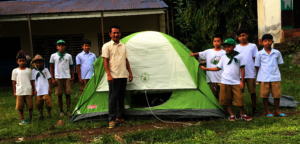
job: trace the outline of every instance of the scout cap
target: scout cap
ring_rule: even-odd
[[[63,40],[58,40],[56,44],[56,45],[61,44],[65,44],[65,41]]]
[[[35,63],[37,61],[44,61],[44,60],[41,55],[37,54],[34,58],[32,62],[33,63]]]
[[[229,38],[225,40],[224,43],[221,44],[222,46],[227,45],[236,45],[235,41],[231,38]]]

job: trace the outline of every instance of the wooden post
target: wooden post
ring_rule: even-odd
[[[105,42],[104,37],[104,29],[103,16],[103,10],[101,13],[101,20],[102,34],[102,39],[103,45],[101,46],[103,46]],[[100,47],[99,49],[99,56],[100,54]]]
[[[30,15],[28,15],[27,17],[28,19],[28,23],[29,33],[30,43],[31,51],[32,59],[34,57],[33,50],[32,36],[31,29],[31,22]]]
[[[167,19],[167,25],[168,35],[170,35],[169,22],[169,16],[168,9],[166,9]]]
[[[174,28],[174,21],[173,14],[174,16],[173,9],[173,3],[171,3],[171,7],[172,19],[172,31],[173,35],[175,35]]]

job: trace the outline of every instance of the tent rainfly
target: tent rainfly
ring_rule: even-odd
[[[215,98],[205,80],[205,73],[199,67],[198,61],[188,55],[191,51],[183,44],[174,38],[163,33],[148,31],[131,34],[120,41],[125,44],[129,55],[128,59],[130,63],[133,75],[133,81],[127,84],[127,88],[125,100],[125,117],[138,116],[138,117],[154,115],[167,118],[197,118],[220,117],[226,117],[223,108],[218,104],[218,100]],[[69,121],[75,122],[81,120],[95,120],[107,118],[108,114],[108,85],[107,76],[104,69],[103,58],[99,58],[94,64],[94,74],[87,85]]]

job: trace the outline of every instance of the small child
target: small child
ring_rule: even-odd
[[[258,72],[257,81],[261,82],[260,95],[260,97],[264,99],[263,100],[267,114],[266,117],[273,117],[269,109],[269,103],[268,99],[271,91],[274,99],[275,111],[275,116],[286,117],[287,115],[283,113],[279,112],[279,106],[281,95],[281,85],[280,87],[281,75],[278,66],[280,64],[284,64],[281,54],[278,50],[273,49],[271,46],[273,43],[273,36],[270,34],[264,34],[262,38],[262,43],[264,47],[262,50],[257,53],[255,63],[256,68]]]
[[[203,66],[201,66],[202,69],[206,71],[218,71],[223,69],[222,77],[221,78],[220,93],[219,104],[227,106],[227,111],[230,115],[229,121],[234,121],[237,119],[236,118],[232,110],[232,97],[234,101],[234,105],[238,106],[240,111],[241,119],[248,121],[251,121],[252,119],[244,113],[244,103],[242,89],[244,89],[244,78],[245,72],[244,68],[245,66],[242,60],[242,55],[241,55],[236,51],[234,51],[235,45],[235,41],[230,38],[225,40],[225,41],[222,45],[225,47],[226,55],[222,56],[222,57],[217,67],[213,68],[206,68]],[[240,70],[241,72],[241,80],[240,77]]]
[[[50,56],[50,71],[51,75],[52,83],[55,87],[55,93],[58,97],[58,103],[60,110],[60,116],[63,117],[64,115],[62,98],[63,92],[65,93],[67,106],[67,113],[70,117],[71,113],[70,108],[71,103],[71,99],[70,94],[72,93],[71,86],[74,80],[73,60],[71,55],[65,52],[66,47],[65,43],[66,42],[62,40],[58,40],[56,44],[57,46],[58,51]],[[54,71],[55,68],[55,73]]]
[[[12,83],[14,94],[15,99],[16,97],[16,107],[15,109],[19,111],[19,116],[20,114],[21,122],[18,124],[21,125],[26,125],[32,118],[33,101],[32,96],[32,84],[30,80],[31,80],[31,71],[30,69],[25,67],[25,66],[27,62],[26,56],[22,55],[18,55],[17,58],[17,62],[19,66],[19,67],[14,69],[12,72]],[[23,114],[24,104],[26,104],[27,108],[29,111],[29,116],[28,120],[25,120]]]
[[[257,52],[258,54],[258,49],[256,45],[257,44],[249,43],[247,39],[249,37],[248,30],[245,28],[241,28],[241,29],[237,31],[238,38],[241,43],[238,45],[236,45],[236,47],[234,50],[240,53],[243,57],[243,62],[248,64],[245,67],[245,84],[247,84],[248,91],[251,95],[252,107],[252,112],[254,116],[258,117],[260,116],[256,108],[256,93],[255,89],[256,85],[256,78],[255,80],[256,73],[254,63],[255,65],[255,59]]]
[[[82,45],[83,51],[76,56],[77,72],[80,85],[81,83],[80,90],[80,97],[82,93],[88,82],[92,76],[93,74],[93,64],[97,59],[95,54],[91,52],[90,51],[91,45],[91,41],[86,39],[82,41]]]
[[[189,55],[193,56],[191,57],[199,55],[200,59],[205,59],[207,68],[213,68],[217,66],[222,56],[226,54],[226,52],[221,48],[221,44],[223,41],[223,36],[219,34],[217,34],[213,37],[213,41],[214,49],[209,49],[202,52],[196,53],[192,53]],[[208,71],[207,74],[206,80],[210,85],[211,90],[217,99],[219,99],[219,94],[220,88],[219,84],[221,83],[221,77],[223,70],[219,70],[221,71]]]
[[[48,117],[46,118],[50,119],[51,117],[51,107],[53,106],[53,102],[51,96],[52,92],[51,85],[51,77],[50,73],[48,69],[43,67],[44,60],[41,55],[36,55],[33,61],[31,62],[35,64],[36,68],[32,70],[32,81],[34,89],[34,94],[37,96],[35,102],[35,108],[37,108],[38,109],[40,113],[40,118],[38,119],[42,120],[44,119],[43,112],[43,107],[44,101],[47,108],[48,113]]]

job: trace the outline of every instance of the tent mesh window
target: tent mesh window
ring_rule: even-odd
[[[34,36],[33,39],[33,49],[34,55],[39,54],[43,57],[46,58],[50,58],[51,54],[55,53],[57,51],[56,46],[56,42],[60,39],[64,40],[66,43],[66,52],[72,55],[72,57],[76,57],[76,55],[82,51],[81,44],[82,41],[84,37],[83,34],[77,34],[75,35],[67,35],[49,36]]]
[[[132,91],[130,96],[131,98],[131,108],[146,108],[150,106],[151,107],[155,107],[163,104],[169,100],[172,94],[172,90],[161,90],[155,91],[151,90],[153,91],[147,91],[147,93],[145,96],[145,92],[143,91]],[[147,99],[146,100],[146,95],[147,95]],[[148,103],[147,101],[148,98]],[[148,104],[149,101],[149,106]]]

